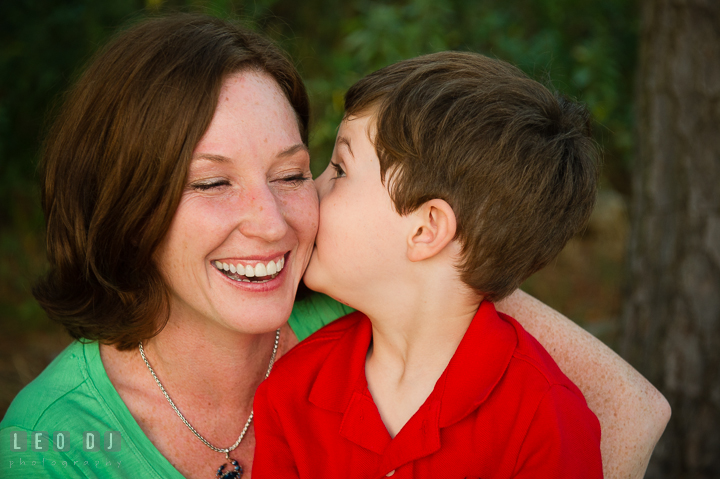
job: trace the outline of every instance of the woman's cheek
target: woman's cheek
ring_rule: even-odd
[[[287,221],[295,231],[302,247],[311,247],[314,242],[318,227],[319,215],[319,204],[317,194],[315,189],[311,182],[309,184],[296,192],[296,195],[290,195],[282,200],[284,208],[286,212],[285,216]]]
[[[290,215],[293,221],[288,223],[296,233],[298,241],[298,253],[299,267],[298,271],[302,276],[309,263],[312,255],[316,234],[318,229],[319,207],[318,199],[314,187],[296,200],[288,204],[291,210]]]

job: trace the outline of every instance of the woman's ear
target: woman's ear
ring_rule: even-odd
[[[440,252],[454,239],[457,226],[454,211],[447,202],[441,199],[433,199],[425,203],[412,213],[414,218],[412,230],[407,239],[408,249],[407,254],[410,261],[420,261],[435,256]]]

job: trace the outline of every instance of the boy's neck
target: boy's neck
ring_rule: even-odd
[[[385,304],[375,304],[367,310],[360,308],[372,320],[373,340],[366,359],[366,375],[369,390],[372,394],[381,416],[391,436],[395,435],[425,401],[450,361],[476,313],[482,299],[461,282],[454,269],[445,273],[416,275],[417,280],[402,283],[397,291],[387,292]]]

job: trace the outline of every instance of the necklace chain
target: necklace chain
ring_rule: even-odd
[[[238,447],[242,441],[253,419],[254,413],[252,410],[248,419],[238,439],[232,446],[225,448],[220,448],[213,445],[200,434],[188,421],[176,406],[163,386],[147,359],[141,341],[139,344],[139,350],[142,358],[158,386],[172,408],[183,422],[194,434],[198,438],[209,448],[217,452],[225,454],[227,459],[230,460],[229,453]],[[279,342],[280,334],[280,327],[276,332],[275,340],[271,357],[264,379],[267,379],[273,367],[275,360]]]

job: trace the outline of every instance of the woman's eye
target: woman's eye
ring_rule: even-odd
[[[281,181],[282,181],[291,185],[297,185],[302,184],[302,183],[311,179],[311,177],[303,175],[304,174],[297,174],[299,175],[294,175],[282,178]]]
[[[283,185],[293,187],[297,187],[301,185],[307,181],[313,178],[304,174],[295,174],[297,175],[292,175],[285,177],[277,178],[279,179],[275,181],[279,181]]]
[[[225,180],[214,180],[210,181],[204,181],[192,183],[190,186],[194,189],[200,191],[204,191],[219,187],[226,186],[230,185],[229,181]]]
[[[347,176],[346,175],[344,170],[340,164],[335,163],[331,161],[330,164],[335,171],[335,176],[331,179],[335,179],[339,178]]]

